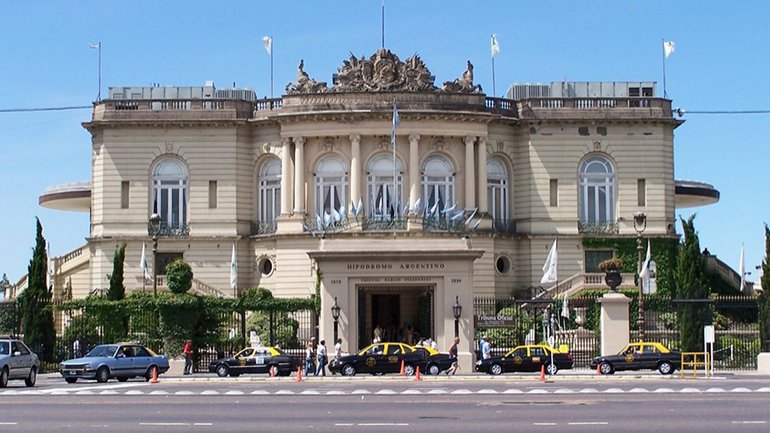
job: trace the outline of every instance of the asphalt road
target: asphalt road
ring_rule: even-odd
[[[149,384],[142,381],[66,384],[58,377],[42,377],[35,388],[27,388],[19,381],[0,391],[0,432],[84,432],[102,430],[111,432],[274,431],[355,432],[363,430],[382,432],[498,432],[522,431],[555,432],[611,431],[636,432],[715,432],[719,431],[770,432],[770,377],[730,376],[711,379],[680,379],[676,376],[634,375],[604,377],[558,375],[545,383],[530,375],[497,377],[428,377],[421,381],[395,376],[378,377],[309,379],[301,383],[285,378],[242,377],[237,380],[200,376],[191,378],[162,378],[159,384]]]

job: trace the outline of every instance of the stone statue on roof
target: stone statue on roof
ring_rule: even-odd
[[[411,91],[420,92],[437,90],[434,84],[434,78],[417,54],[403,62],[389,50],[382,48],[368,59],[363,56],[359,59],[351,53],[350,58],[343,62],[343,66],[339,68],[334,80],[335,85],[329,90],[335,92],[388,91]]]
[[[441,90],[446,92],[465,93],[480,93],[482,90],[480,85],[473,85],[473,65],[468,59],[466,69],[460,78],[450,81],[444,82]]]
[[[288,95],[311,93],[322,93],[327,90],[327,86],[326,82],[318,82],[315,80],[310,78],[308,74],[304,70],[304,61],[302,58],[298,66],[297,77],[297,82],[291,82],[286,85],[285,90]]]

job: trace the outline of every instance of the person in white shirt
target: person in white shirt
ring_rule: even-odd
[[[327,358],[327,350],[325,344],[325,340],[321,340],[318,345],[316,350],[317,362],[317,368],[314,375],[318,377],[319,373],[325,376],[325,369]]]
[[[340,358],[342,355],[342,339],[338,338],[335,344],[334,349],[334,354],[335,358]]]

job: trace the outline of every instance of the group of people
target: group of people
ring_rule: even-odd
[[[312,337],[306,346],[305,357],[305,364],[304,373],[306,376],[312,373],[316,376],[321,375],[326,376],[326,366],[328,363],[328,355],[325,340],[320,340],[315,348],[315,337]],[[338,338],[335,343],[334,348],[334,357],[338,358],[342,356],[342,339]]]
[[[422,341],[418,332],[416,332],[412,325],[408,325],[398,328],[392,323],[386,327],[383,327],[378,323],[373,331],[373,337],[372,341],[375,343],[384,342],[401,342],[411,345],[415,345]]]

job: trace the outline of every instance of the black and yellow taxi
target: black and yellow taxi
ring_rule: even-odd
[[[483,372],[494,375],[499,375],[506,372],[539,372],[543,366],[548,374],[555,374],[562,369],[572,369],[574,362],[572,356],[565,347],[557,349],[547,345],[538,344],[534,345],[523,345],[517,346],[502,356],[492,357],[487,359],[477,360],[475,367],[476,371]]]
[[[333,373],[339,373],[345,376],[353,376],[358,373],[384,374],[400,372],[402,361],[404,365],[404,374],[414,375],[418,366],[423,371],[430,372],[432,367],[433,374],[438,374],[441,370],[440,366],[434,367],[430,360],[432,355],[439,354],[430,348],[416,348],[408,344],[395,342],[381,342],[369,345],[358,353],[344,356],[332,360],[329,365],[329,370]],[[438,358],[434,361],[438,364]]]
[[[635,342],[627,345],[616,354],[596,357],[591,361],[590,366],[593,369],[597,369],[602,374],[612,374],[616,371],[633,370],[658,370],[662,375],[671,374],[676,370],[681,368],[681,353],[679,352],[670,350],[662,344],[657,342]]]
[[[215,373],[220,377],[232,376],[236,377],[242,374],[254,373],[256,374],[273,372],[277,375],[287,376],[298,369],[298,362],[295,358],[275,347],[247,347],[231,357],[217,359],[209,364],[209,372]]]

